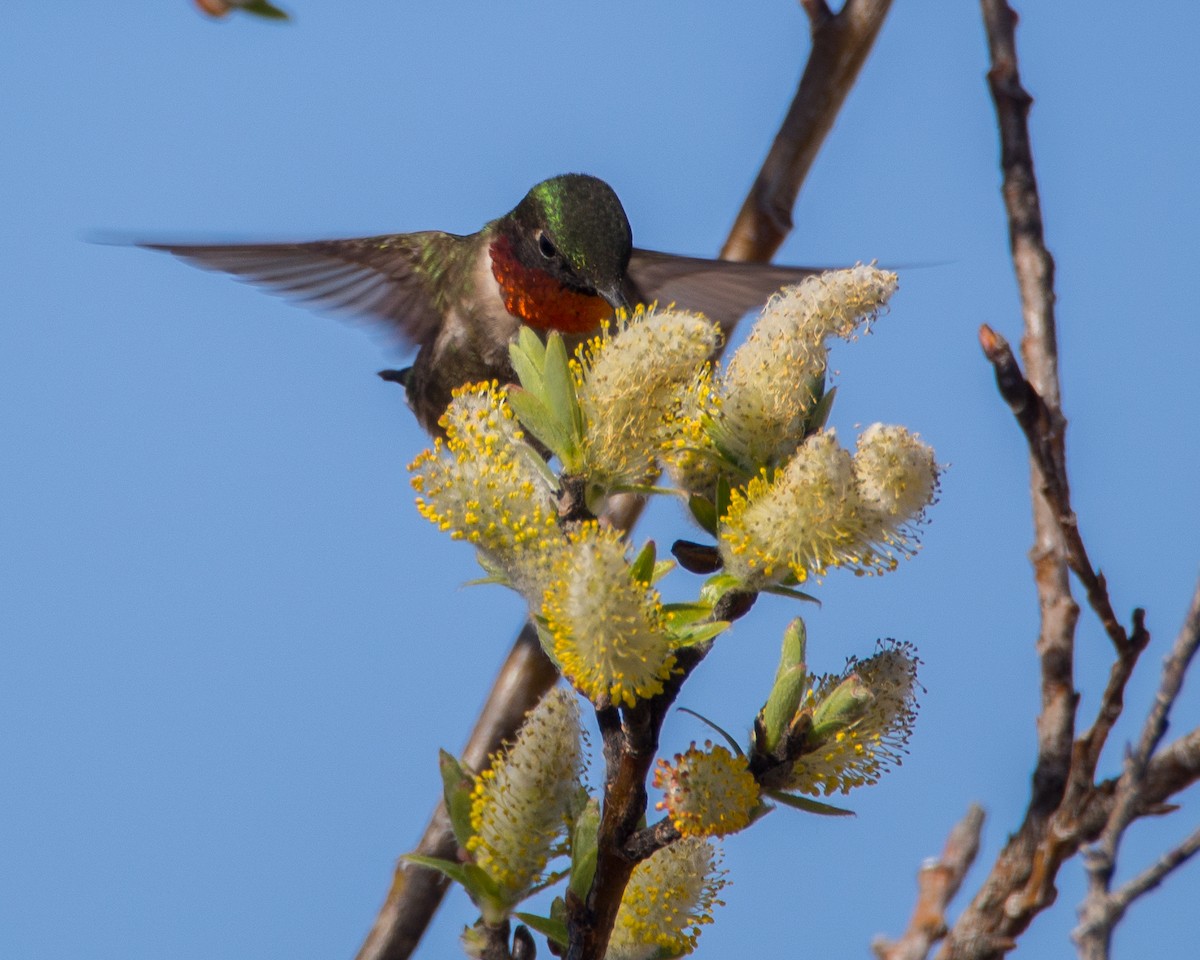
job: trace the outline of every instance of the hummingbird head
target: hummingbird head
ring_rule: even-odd
[[[613,189],[601,179],[581,174],[566,174],[542,182],[534,186],[508,217],[512,228],[510,239],[515,257],[523,266],[544,272],[572,293],[601,297],[613,309],[628,307],[623,290],[626,272],[632,251],[632,231],[621,203]]]

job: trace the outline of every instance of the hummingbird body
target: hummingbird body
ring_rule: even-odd
[[[164,250],[198,266],[227,272],[316,307],[381,321],[419,350],[411,368],[380,374],[404,384],[410,405],[422,425],[431,433],[440,433],[438,422],[458,385],[483,380],[514,381],[507,349],[523,323],[544,335],[555,329],[573,342],[599,331],[618,310],[637,303],[668,302],[704,313],[726,326],[787,283],[794,283],[817,270],[688,258],[634,248],[628,220],[616,194],[603,180],[570,173],[535,185],[515,209],[466,237],[437,231],[304,243],[217,245],[141,244],[149,248]]]

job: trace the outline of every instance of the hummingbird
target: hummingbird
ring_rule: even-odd
[[[419,423],[433,436],[442,433],[438,423],[456,387],[481,380],[516,381],[507,349],[523,324],[544,337],[556,330],[571,344],[596,333],[633,304],[669,303],[705,314],[728,330],[742,314],[766,301],[774,292],[820,270],[689,257],[635,248],[627,215],[613,188],[597,177],[572,172],[537,183],[513,209],[469,235],[430,231],[294,243],[208,244],[140,243],[140,247],[165,251],[199,267],[225,272],[311,307],[379,322],[418,352],[411,368],[380,371],[380,377],[401,383]]]

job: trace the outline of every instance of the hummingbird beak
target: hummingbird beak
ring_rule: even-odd
[[[624,311],[628,314],[630,307],[624,292],[618,284],[610,288],[597,290],[598,295],[604,299],[616,311]]]

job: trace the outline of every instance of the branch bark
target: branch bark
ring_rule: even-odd
[[[769,262],[793,227],[792,212],[801,186],[867,56],[891,5],[891,0],[848,0],[835,16],[823,0],[804,0],[803,6],[810,19],[812,49],[796,93],[780,129],[754,183],[737,216],[720,254],[722,259]]]
[[[542,650],[533,626],[527,623],[518,636],[495,681],[465,748],[461,759],[478,771],[487,767],[489,756],[506,740],[511,739],[525,716],[558,679],[557,670]],[[401,860],[395,870],[391,887],[372,927],[358,954],[358,960],[400,960],[411,955],[437,909],[448,885],[448,880],[439,872]],[[415,852],[422,855],[452,860],[456,858],[457,846],[444,805],[439,800]]]
[[[984,817],[983,808],[973,804],[964,817],[951,831],[941,857],[922,866],[918,876],[918,899],[907,930],[898,940],[892,941],[877,937],[871,949],[880,960],[923,960],[935,944],[945,936],[947,929],[946,916],[949,904],[958,891],[978,852]]]
[[[1120,835],[1135,818],[1168,812],[1167,799],[1200,776],[1200,731],[1194,731],[1156,754],[1167,716],[1200,638],[1200,587],[1139,744],[1118,780],[1094,783],[1099,756],[1123,707],[1124,690],[1140,655],[1150,641],[1142,610],[1134,610],[1130,632],[1117,621],[1103,576],[1092,567],[1071,504],[1066,464],[1054,314],[1054,263],[1046,247],[1027,121],[1032,100],[1020,84],[1015,43],[1016,15],[1004,0],[981,0],[991,59],[988,79],[997,113],[1011,249],[1022,302],[1024,375],[1004,338],[985,326],[980,331],[980,343],[995,372],[998,387],[1024,432],[1029,445],[1035,541],[1031,555],[1041,612],[1041,628],[1037,643],[1041,672],[1042,705],[1038,720],[1038,757],[1024,823],[1009,839],[975,897],[947,935],[938,957],[977,960],[1003,957],[1038,912],[1055,902],[1058,867],[1084,844],[1100,839],[1092,869],[1091,913],[1085,915],[1079,938],[1093,960],[1106,956],[1111,927],[1135,891],[1149,889],[1194,852],[1191,838],[1124,891],[1107,893]],[[1078,608],[1070,592],[1069,572],[1078,577],[1117,654],[1094,723],[1082,737],[1075,739],[1076,704],[1073,661]]]
[[[1146,720],[1136,749],[1127,755],[1124,770],[1116,786],[1113,808],[1097,843],[1087,854],[1088,892],[1080,911],[1080,923],[1073,935],[1081,956],[1087,960],[1108,960],[1114,928],[1132,900],[1158,885],[1167,874],[1192,856],[1200,843],[1200,830],[1130,884],[1115,893],[1111,892],[1111,882],[1116,866],[1118,850],[1126,830],[1143,807],[1150,759],[1166,731],[1169,713],[1181,690],[1184,677],[1200,643],[1200,586],[1198,582],[1185,622],[1167,659],[1157,696]]]
[[[1074,686],[1074,633],[1079,611],[1070,591],[1067,540],[1056,504],[1068,502],[1064,449],[1065,419],[1061,412],[1054,310],[1054,262],[1046,247],[1027,121],[1032,99],[1020,84],[1015,43],[1016,15],[1003,0],[981,0],[991,62],[988,80],[996,111],[1001,141],[1002,192],[1008,217],[1011,252],[1020,291],[1025,332],[1021,345],[1028,377],[1021,377],[1003,341],[996,344],[987,329],[980,338],[990,359],[998,349],[1003,364],[993,359],[1002,393],[1011,404],[1023,427],[1037,426],[1036,441],[1031,443],[1031,479],[1035,541],[1031,552],[1042,622],[1037,643],[1041,680],[1041,710],[1037,721],[1038,753],[1025,820],[1002,851],[980,891],[950,931],[939,956],[959,958],[998,957],[1011,948],[1034,915],[1055,899],[1054,879],[1064,851],[1052,841],[1049,827],[1066,794],[1072,763],[1077,695]]]

